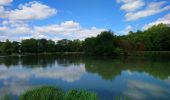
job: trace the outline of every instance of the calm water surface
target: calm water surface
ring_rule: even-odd
[[[96,92],[100,98],[104,99],[109,100],[116,98],[119,96],[127,97],[131,100],[163,100],[170,100],[170,59],[162,59],[158,57],[149,58],[147,57],[133,57],[112,59],[88,57],[73,56],[52,56],[28,56],[6,57],[0,57],[0,98],[4,97],[4,95],[10,95],[16,100],[20,94],[30,89],[46,85],[58,86],[66,90],[72,88],[79,89],[83,89],[91,91]]]

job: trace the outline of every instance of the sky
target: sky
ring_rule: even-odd
[[[154,25],[161,23],[170,25],[170,0],[0,0],[0,41],[4,41],[8,39],[12,41],[20,41],[24,39],[34,38],[39,39],[43,38],[50,39],[56,41],[62,39],[68,39],[72,40],[74,39],[78,39],[82,40],[86,38],[96,36],[102,32],[102,31],[111,30],[117,35],[126,35],[130,31],[145,30]]]

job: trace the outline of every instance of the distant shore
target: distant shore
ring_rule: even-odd
[[[54,53],[20,53],[6,54],[2,54],[1,52],[0,56],[20,56],[35,55],[87,55],[92,56],[88,54],[87,54],[84,52],[56,52]],[[169,56],[170,58],[170,51],[136,51],[132,52],[128,52],[126,56]],[[124,56],[122,53],[121,55],[117,55],[118,56]],[[99,55],[91,55],[94,56],[101,56]],[[115,55],[111,55],[111,56],[115,56]]]

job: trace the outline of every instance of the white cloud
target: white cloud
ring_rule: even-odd
[[[72,21],[65,21],[67,22],[63,22],[60,24],[56,24],[44,26],[35,26],[34,28],[36,32],[41,33],[48,33],[61,34],[59,33],[64,34],[66,34],[64,35],[69,34],[76,32],[79,28],[80,30],[80,26],[79,23]]]
[[[0,26],[0,35],[1,35],[0,39],[1,41],[5,41],[7,39],[13,40],[17,40],[19,41],[23,38],[27,37],[28,38],[34,37],[39,38],[41,38],[46,37],[41,34],[35,32],[32,27],[28,24],[27,23],[28,21],[33,20],[38,20],[47,18],[57,13],[57,10],[39,2],[35,1],[24,4],[20,4],[17,9],[11,10],[9,10],[8,7],[4,7],[6,5],[12,2],[12,0],[1,0],[0,3],[0,17],[2,20],[2,24]],[[18,36],[22,34],[23,35],[28,35],[29,33],[29,37],[27,36]],[[6,9],[4,8],[8,8]]]
[[[126,21],[131,21],[146,17],[157,14],[164,11],[169,10],[170,10],[170,5],[167,5],[168,2],[166,1],[154,2],[150,2],[146,4],[143,0],[117,0],[118,3],[123,3],[120,8],[120,9],[125,11],[126,13],[125,15]]]
[[[130,12],[125,15],[126,19],[126,21],[130,21],[135,20],[149,16],[162,12],[168,10],[170,10],[170,6],[161,7],[167,2],[153,2],[149,4],[146,9],[135,12]]]
[[[143,29],[145,30],[153,26],[153,25],[157,25],[161,23],[165,24],[170,25],[170,13],[168,14],[163,17],[158,19],[154,22],[152,22],[148,24],[144,25]]]
[[[102,32],[107,30],[108,29],[101,28],[101,29],[94,27],[93,27],[89,29],[82,28],[78,30],[76,30],[78,31],[74,33],[76,34],[72,34],[72,37],[75,37],[77,39],[82,39],[80,40],[90,37],[94,37],[101,33]]]
[[[138,9],[139,9],[145,5],[145,3],[141,0],[117,0],[118,3],[124,2],[123,3],[122,7],[121,5],[121,10],[130,11],[134,11]]]
[[[3,35],[8,36],[12,36],[22,34],[26,34],[33,33],[31,29],[30,28],[25,26],[13,27],[2,26],[1,28],[0,26],[0,34]]]
[[[68,21],[61,23],[62,28],[63,27],[70,28],[78,27],[77,28],[81,25],[79,23],[72,21]]]
[[[95,27],[89,28],[91,29],[84,28],[81,26],[80,25],[78,22],[71,21],[67,21],[60,24],[57,24],[45,26],[35,26],[34,28],[35,32],[43,34],[50,34],[50,33],[54,34],[58,35],[56,34],[60,34],[64,35],[69,36],[73,39],[84,39],[88,37],[96,36],[101,33],[101,32],[107,30],[105,29],[99,29]]]
[[[57,10],[50,7],[39,2],[34,1],[34,2],[27,3],[23,5],[20,5],[18,9],[12,10],[8,12],[8,18],[11,20],[27,20],[25,21],[30,20],[34,20],[43,19],[53,15],[57,13]]]
[[[19,23],[11,24],[14,22],[4,21],[3,23],[4,25],[0,27],[0,32],[1,36],[4,36],[2,40],[8,39],[13,40],[17,40],[13,38],[19,35],[29,35],[29,37],[27,36],[21,36],[18,40],[19,41],[26,38],[44,38],[51,39],[56,41],[57,40],[58,40],[63,38],[59,38],[58,35],[63,35],[65,38],[70,39],[84,39],[88,37],[96,36],[101,33],[101,32],[107,30],[105,29],[93,27],[91,28],[83,28],[80,24],[80,23],[72,21],[66,21],[59,24],[55,24],[43,26],[35,26],[31,27],[28,25],[24,23]],[[51,35],[54,37],[49,37],[49,35]]]
[[[14,0],[0,0],[0,6],[3,6],[8,5]]]
[[[0,6],[0,18],[6,18],[7,17],[6,12],[3,6]]]

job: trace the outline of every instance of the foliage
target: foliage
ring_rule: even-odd
[[[116,36],[110,31],[105,31],[103,32],[96,37],[89,38],[85,39],[85,49],[86,53],[90,53],[96,55],[109,55],[113,54],[113,50],[116,46]]]
[[[27,40],[23,40],[21,43],[21,50],[22,52],[31,53],[37,53],[38,51],[38,42],[34,39],[25,39]]]
[[[33,90],[28,91],[22,95],[21,95],[19,99],[22,100],[97,100],[97,98],[96,94],[90,92],[84,91],[71,90],[65,94],[61,89],[54,87],[45,86],[45,87],[38,88]]]
[[[128,35],[124,36],[124,39],[130,41],[134,44],[135,44],[136,49],[135,47],[136,52],[137,51],[142,51],[140,50],[145,51],[143,50],[148,51],[169,51],[170,49],[170,27],[166,26],[168,25],[162,24],[157,24],[159,25],[155,25],[144,31],[130,32]]]
[[[44,87],[40,88],[28,91],[24,94],[20,96],[20,100],[64,100],[64,93],[61,89],[54,87]]]
[[[97,100],[97,97],[95,93],[91,93],[86,91],[79,91],[72,89],[74,90],[70,90],[67,94],[66,92],[65,100]]]
[[[115,48],[113,52],[114,52],[115,55],[122,55],[124,52],[122,48]]]
[[[12,49],[12,44],[9,40],[5,40],[7,41],[1,45],[1,52],[8,53],[6,54],[11,54],[13,52]]]

